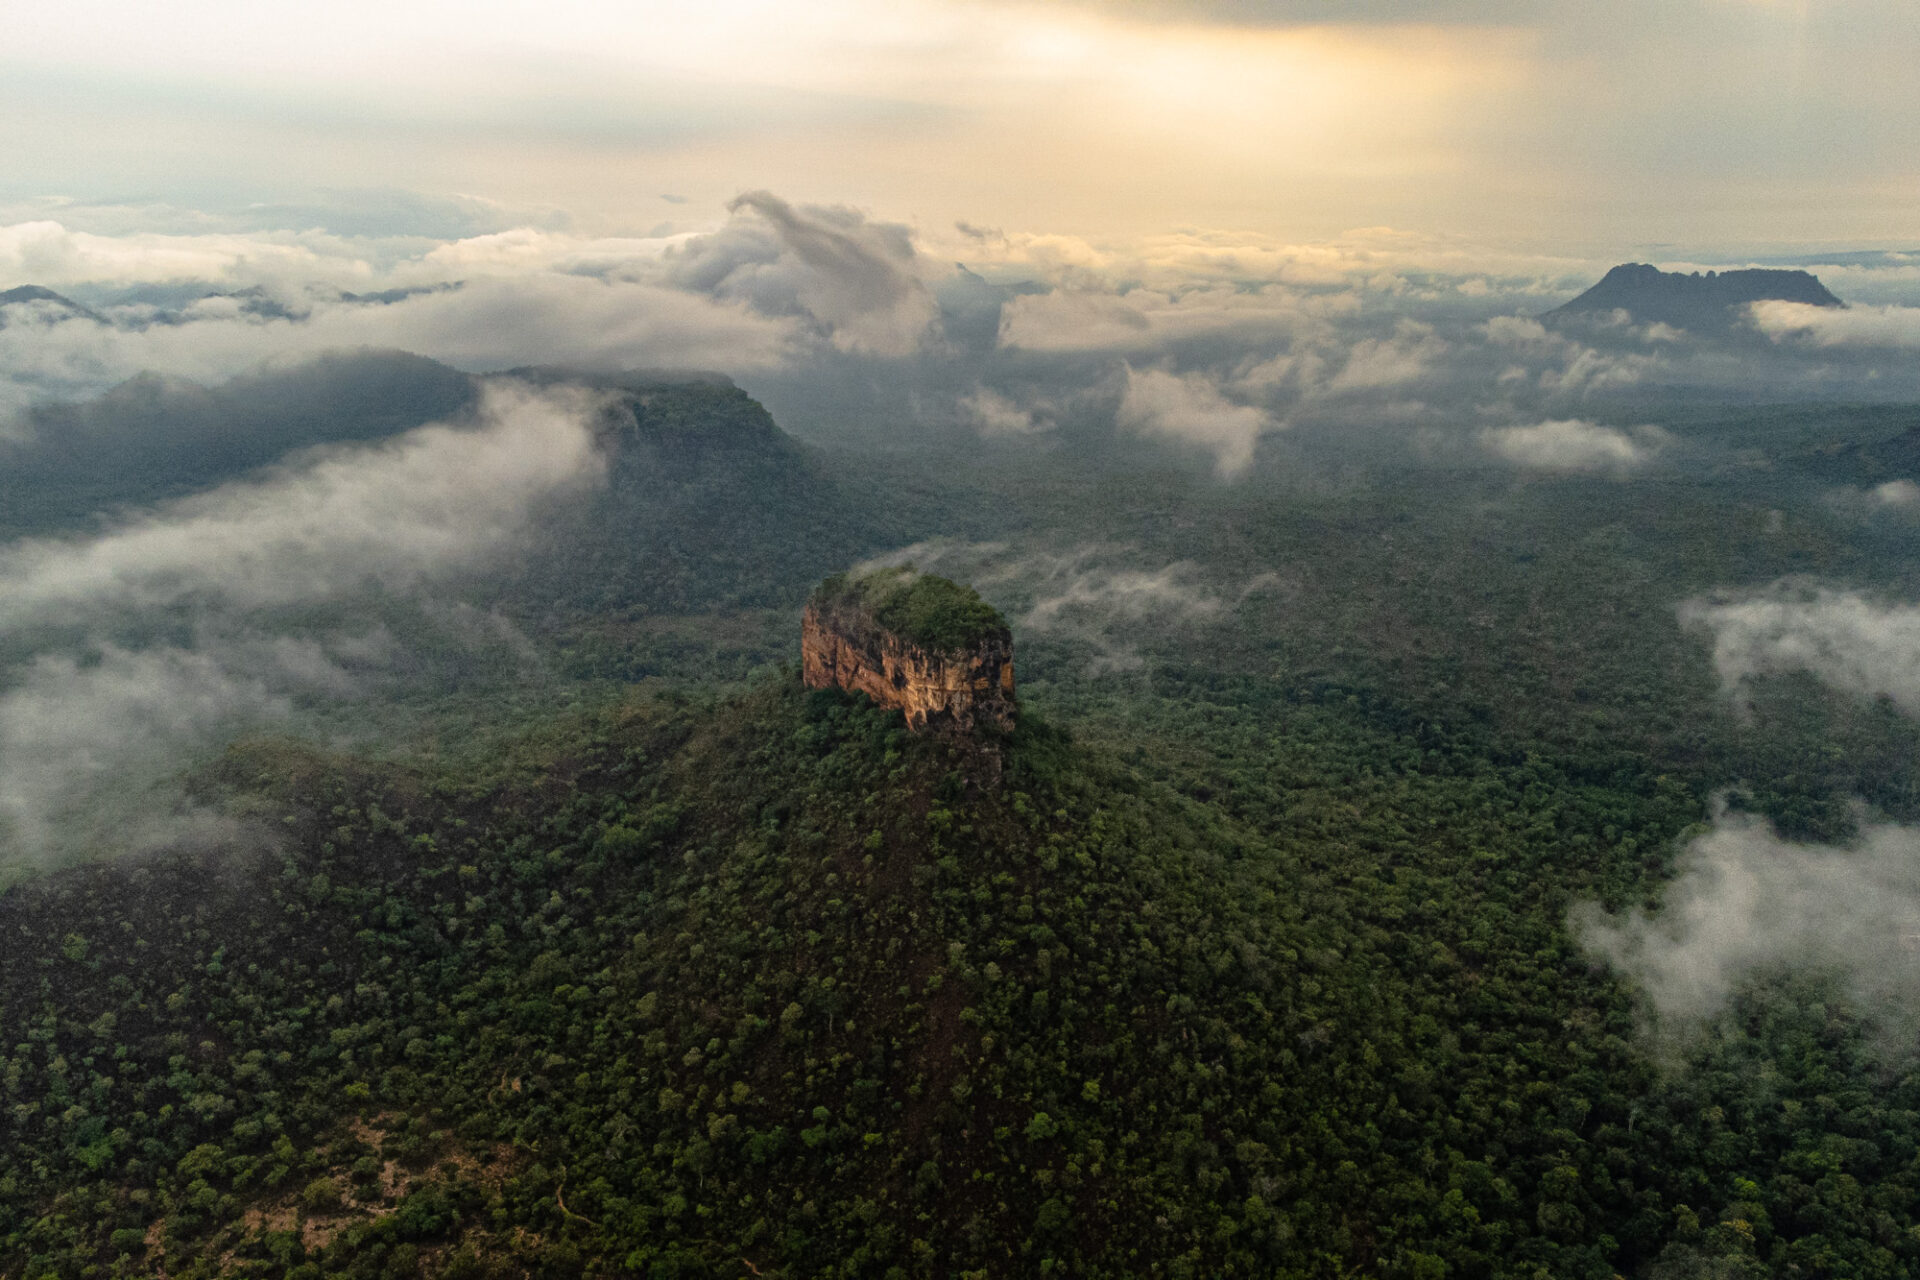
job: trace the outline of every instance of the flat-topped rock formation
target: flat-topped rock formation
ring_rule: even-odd
[[[1649,264],[1622,264],[1611,269],[1597,284],[1569,302],[1549,313],[1543,319],[1568,318],[1623,310],[1643,323],[1659,323],[1694,331],[1726,330],[1739,318],[1739,309],[1752,302],[1780,300],[1822,307],[1841,307],[1846,305],[1811,274],[1802,270],[1750,269],[1688,274],[1664,272]]]
[[[865,693],[879,705],[902,710],[912,731],[942,730],[967,735],[986,725],[1008,732],[1014,727],[1016,710],[1011,632],[1003,618],[972,589],[907,567],[877,570],[861,575],[837,575],[824,581],[809,600],[803,617],[802,666],[804,683],[813,688],[835,687]]]

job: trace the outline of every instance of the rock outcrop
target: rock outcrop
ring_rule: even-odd
[[[842,575],[824,582],[805,608],[802,630],[803,681],[811,688],[837,688],[864,693],[881,706],[902,710],[910,730],[971,734],[987,725],[1005,732],[1014,728],[1016,708],[1011,632],[1002,619],[968,587],[908,570],[881,570],[857,579]]]
[[[1546,314],[1542,320],[1562,319],[1624,311],[1643,324],[1655,322],[1695,332],[1723,331],[1738,322],[1743,307],[1754,302],[1777,300],[1830,308],[1846,305],[1814,276],[1804,270],[1750,269],[1688,274],[1664,272],[1649,264],[1622,264],[1611,269],[1601,281],[1568,303]]]

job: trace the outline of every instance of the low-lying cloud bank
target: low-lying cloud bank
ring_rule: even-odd
[[[1854,306],[1838,309],[1775,301],[1753,304],[1752,311],[1757,328],[1784,344],[1803,343],[1822,348],[1854,348],[1908,351],[1920,346],[1920,306],[1885,305],[1877,306]]]
[[[1920,607],[1878,602],[1861,593],[1786,580],[1758,592],[1688,600],[1678,608],[1681,625],[1706,633],[1712,639],[1713,661],[1725,693],[1739,700],[1756,677],[1804,671],[1837,690],[1863,698],[1887,697],[1908,714],[1920,715]]]
[[[1275,426],[1260,408],[1231,402],[1211,380],[1200,374],[1179,375],[1159,370],[1136,370],[1128,366],[1125,392],[1119,408],[1118,422],[1123,430],[1195,446],[1212,454],[1218,474],[1226,479],[1240,475],[1251,465],[1258,440]]]
[[[759,190],[738,196],[718,225],[603,238],[527,226],[438,242],[295,231],[177,235],[83,233],[46,220],[0,227],[0,286],[43,285],[73,302],[27,297],[0,306],[0,423],[34,400],[93,393],[145,369],[208,382],[272,360],[355,347],[400,348],[480,371],[532,364],[714,368],[735,375],[798,432],[898,440],[902,433],[1019,436],[1098,431],[1172,443],[1199,452],[1223,478],[1246,476],[1267,435],[1291,427],[1329,426],[1356,438],[1407,427],[1456,433],[1459,454],[1576,471],[1638,466],[1658,444],[1640,436],[1537,439],[1511,431],[1598,421],[1602,405],[1680,385],[1766,397],[1920,395],[1920,369],[1887,353],[1908,343],[1914,309],[1887,301],[1916,288],[1906,264],[1852,264],[1845,284],[1880,300],[1845,312],[1761,306],[1731,339],[1605,319],[1572,328],[1538,318],[1601,275],[1611,262],[1525,256],[1377,230],[1318,245],[1196,230],[1119,244],[977,227],[909,227],[840,206],[799,205]]]
[[[1833,975],[1850,998],[1911,1051],[1920,1028],[1920,830],[1891,824],[1866,825],[1854,847],[1797,844],[1780,839],[1761,819],[1722,811],[1710,831],[1689,843],[1657,913],[1637,908],[1615,918],[1589,903],[1575,909],[1570,923],[1582,945],[1639,985],[1661,1030],[1681,1033],[1718,1016],[1746,983],[1789,969]]]
[[[200,607],[254,608],[326,598],[373,583],[402,593],[437,575],[483,564],[524,525],[532,505],[559,491],[599,479],[602,462],[588,424],[595,404],[590,394],[567,388],[537,392],[506,382],[486,388],[475,425],[422,427],[388,443],[340,451],[264,480],[230,486],[180,502],[88,541],[30,540],[0,547],[0,593],[9,603],[0,634],[34,624],[80,622],[106,611],[159,609],[190,600]]]
[[[1480,434],[1481,443],[1490,452],[1521,468],[1556,473],[1607,473],[1624,476],[1648,462],[1666,443],[1665,433],[1656,427],[1639,427],[1630,432],[1580,420],[1558,420],[1527,426],[1485,429]]]
[[[0,744],[0,882],[27,867],[110,844],[123,849],[205,830],[207,818],[185,811],[166,783],[194,756],[246,727],[294,723],[301,714],[393,691],[422,660],[421,645],[456,653],[501,652],[524,660],[525,648],[504,622],[440,590],[512,553],[546,504],[601,481],[604,466],[592,428],[599,401],[576,389],[533,390],[511,382],[487,386],[472,422],[428,425],[378,445],[338,448],[261,480],[233,483],[85,538],[35,540],[0,546]]]

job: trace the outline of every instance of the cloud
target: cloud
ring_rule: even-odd
[[[187,761],[240,729],[292,722],[303,712],[393,689],[421,660],[383,619],[404,620],[412,637],[437,650],[470,653],[502,650],[510,663],[525,661],[525,643],[499,619],[434,594],[513,551],[547,504],[600,481],[604,464],[594,434],[601,398],[571,387],[543,390],[500,381],[488,384],[470,423],[427,425],[380,444],[329,449],[260,480],[233,483],[127,521],[96,537],[20,541],[0,546],[0,645],[18,658],[0,674],[0,878],[54,858],[133,847],[206,829],[206,816],[187,811],[169,784]]]
[[[1008,397],[990,388],[981,386],[960,400],[960,411],[974,423],[982,434],[990,437],[1028,435],[1043,428],[1032,411],[1021,407]]]
[[[1061,555],[1027,557],[1018,570],[1032,592],[1033,602],[1017,623],[1030,632],[1065,637],[1095,650],[1092,673],[1129,670],[1142,665],[1135,645],[1145,632],[1157,634],[1217,622],[1229,613],[1233,604],[1204,585],[1199,567],[1191,562],[1172,562],[1148,570],[1106,563],[1125,549],[1089,546]]]
[[[1875,602],[1862,593],[1783,581],[1757,593],[1691,599],[1678,606],[1681,625],[1707,632],[1712,637],[1714,665],[1727,695],[1740,698],[1745,685],[1760,677],[1804,670],[1831,687],[1861,698],[1887,697],[1909,714],[1920,715],[1920,607]]]
[[[485,564],[523,526],[538,501],[599,478],[603,464],[590,428],[595,398],[572,388],[538,392],[507,381],[485,388],[475,428],[429,425],[380,445],[341,451],[264,481],[232,485],[177,504],[87,541],[31,540],[0,547],[0,592],[9,602],[0,633],[28,626],[82,622],[103,608],[155,609],[202,599],[246,609],[338,595],[371,582],[403,593],[429,577]]]
[[[1398,387],[1425,379],[1434,367],[1450,350],[1449,343],[1435,336],[1431,326],[1403,320],[1392,339],[1364,339],[1354,344],[1344,365],[1328,386],[1330,392]]]
[[[1645,464],[1662,446],[1665,436],[1658,428],[1642,427],[1631,433],[1581,420],[1557,420],[1526,426],[1484,429],[1479,438],[1486,450],[1522,468],[1559,473],[1608,473],[1620,476]]]
[[[70,230],[58,222],[44,219],[0,227],[0,278],[55,287],[76,283],[111,284],[153,283],[184,280],[255,284],[268,281],[321,282],[348,287],[371,278],[374,268],[341,241],[332,237],[285,232],[273,233],[164,234],[138,233],[109,236]]]
[[[1851,520],[1866,522],[1880,520],[1912,521],[1920,518],[1920,483],[1900,477],[1864,489],[1853,486],[1838,486],[1824,494],[1825,502],[1837,513]]]
[[[1485,321],[1482,330],[1489,346],[1497,352],[1506,351],[1518,362],[1501,371],[1501,382],[1530,385],[1550,399],[1562,401],[1595,393],[1631,387],[1668,368],[1662,356],[1642,350],[1626,349],[1601,350],[1546,327],[1533,317],[1494,316]],[[1652,331],[1636,331],[1624,325],[1615,340],[1655,342]],[[1657,340],[1669,341],[1664,333]]]
[[[42,655],[0,699],[0,885],[18,870],[19,857],[7,858],[8,849],[32,862],[60,849],[112,840],[132,849],[178,835],[174,796],[155,801],[154,790],[180,767],[182,749],[214,740],[240,726],[286,718],[291,704],[259,678],[235,674],[215,655],[171,648],[139,653],[108,646],[83,663],[64,655]]]
[[[1836,975],[1849,996],[1913,1048],[1912,1038],[1920,1029],[1920,830],[1892,824],[1868,824],[1852,848],[1785,842],[1758,818],[1722,811],[1717,814],[1711,830],[1689,842],[1657,912],[1636,908],[1617,918],[1588,903],[1575,908],[1570,923],[1581,944],[1638,984],[1663,1030],[1681,1031],[1717,1016],[1744,984],[1782,969],[1808,969]]]
[[[1751,304],[1751,313],[1756,327],[1779,343],[1802,342],[1818,347],[1848,347],[1909,350],[1920,346],[1920,307],[1897,305],[1866,306],[1854,305],[1843,309],[1777,301]]]
[[[1147,351],[1158,344],[1151,322],[1138,307],[1123,300],[1100,294],[1061,292],[1013,299],[1003,311],[999,341],[1006,347],[1044,352]]]
[[[1920,485],[1909,479],[1895,479],[1876,486],[1870,491],[1871,498],[1882,506],[1909,509],[1920,505]]]
[[[0,331],[0,433],[13,432],[34,401],[95,393],[145,370],[209,383],[269,361],[357,347],[402,348],[477,371],[531,364],[714,368],[738,376],[789,428],[809,436],[1024,433],[1031,424],[1085,437],[1117,431],[1204,447],[1232,474],[1251,439],[1282,424],[1357,443],[1449,434],[1470,447],[1483,424],[1587,421],[1665,388],[1698,387],[1781,398],[1920,396],[1920,367],[1885,357],[1885,348],[1793,338],[1717,343],[1628,324],[1570,334],[1530,318],[1597,278],[1610,263],[1510,250],[1375,226],[1317,243],[1202,228],[1108,240],[1014,229],[910,228],[848,207],[799,203],[752,190],[703,232],[586,236],[545,220],[446,239],[345,237],[316,231],[212,231],[174,235],[86,233],[43,218],[0,230],[0,252],[16,271],[36,270],[105,322],[49,313]],[[1658,449],[1651,436],[1630,432],[1625,443],[1590,440],[1586,465],[1635,466]],[[1898,254],[1846,268],[1891,290],[1916,267]],[[1857,323],[1868,309],[1819,314],[1820,323]],[[1489,441],[1498,456],[1527,440]],[[1571,441],[1552,465],[1571,465]]]
[[[723,367],[739,373],[772,367],[788,359],[800,336],[792,322],[755,314],[745,307],[658,285],[536,271],[522,277],[478,280],[459,290],[414,293],[382,305],[318,300],[300,314],[258,314],[230,296],[195,302],[163,324],[105,325],[82,319],[0,329],[0,410],[49,399],[97,393],[147,370],[211,383],[263,364],[366,347],[405,350],[482,372],[545,362],[580,367]]]
[[[1196,446],[1213,454],[1218,475],[1230,479],[1243,473],[1251,464],[1259,437],[1278,427],[1262,409],[1228,401],[1213,381],[1201,374],[1180,375],[1157,369],[1137,370],[1128,365],[1126,386],[1117,419],[1122,430]]]
[[[807,316],[841,350],[881,356],[907,355],[922,346],[938,313],[933,296],[919,275],[919,263],[910,233],[902,226],[870,221],[855,210],[813,206],[797,207],[765,190],[743,193],[727,206],[736,218],[719,232],[688,242],[676,257],[672,278],[682,286],[745,301],[764,314]]]
[[[1016,297],[1005,306],[1000,339],[1007,347],[1039,352],[1107,352],[1123,356],[1227,339],[1252,344],[1268,344],[1327,331],[1326,312],[1339,312],[1340,304],[1297,297],[1283,287],[1269,286],[1255,290],[1220,286],[1178,288],[1165,292],[1132,288],[1123,293],[1082,286]]]
[[[806,356],[814,344],[863,355],[899,358],[938,338],[938,309],[907,229],[844,209],[793,205],[767,192],[750,192],[734,201],[729,221],[710,233],[628,237],[588,237],[524,225],[435,243],[409,239],[382,241],[305,232],[104,235],[77,231],[45,219],[0,228],[0,276],[65,288],[97,311],[105,325],[40,311],[0,335],[0,404],[95,392],[146,369],[206,381],[228,376],[263,361],[360,346],[396,347],[482,371],[542,362],[597,366],[720,367],[735,373],[767,369]]]
[[[1082,548],[1064,555],[1031,557],[1021,562],[1019,573],[1031,580],[1035,599],[1020,621],[1039,632],[1066,628],[1075,617],[1093,615],[1105,624],[1142,622],[1148,620],[1214,621],[1227,611],[1229,603],[1198,583],[1199,567],[1191,562],[1172,562],[1150,570],[1123,568],[1097,562],[1114,551],[1110,548]]]

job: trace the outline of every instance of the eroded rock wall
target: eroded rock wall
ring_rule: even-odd
[[[1011,638],[1002,634],[960,651],[935,651],[908,644],[868,619],[854,612],[825,613],[810,605],[803,616],[802,653],[803,679],[810,688],[836,687],[862,692],[881,705],[902,710],[911,730],[948,729],[964,733],[986,723],[1010,732],[1016,713]]]

